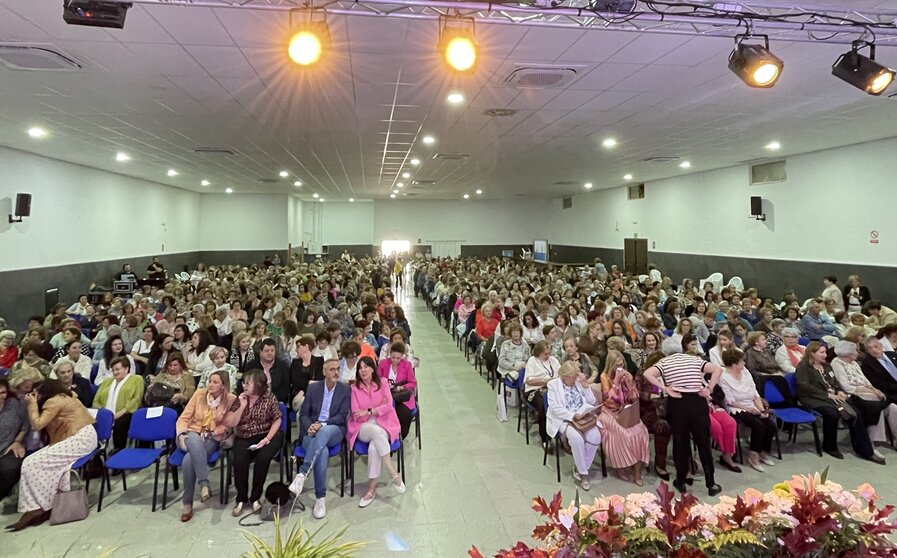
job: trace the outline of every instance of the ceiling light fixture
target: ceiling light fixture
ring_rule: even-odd
[[[417,166],[420,165],[420,160],[416,158],[414,158],[410,160],[410,164],[413,166]]]
[[[684,169],[688,169],[691,168],[691,162],[686,160],[679,164],[679,167]]]
[[[847,83],[872,95],[879,96],[894,81],[895,71],[876,62],[875,57],[875,44],[867,41],[853,41],[851,51],[841,55],[832,66],[832,74]],[[865,47],[869,47],[869,57],[861,55],[858,50]]]
[[[202,180],[201,182],[201,186],[209,186],[210,184],[211,183],[207,180]]]
[[[326,20],[326,10],[317,8],[309,4],[307,7],[290,11],[289,22],[290,28],[295,31],[290,40],[288,48],[288,56],[295,64],[305,67],[311,66],[318,62],[331,45],[331,36],[329,26]],[[303,20],[294,27],[292,21],[294,12]]]
[[[33,127],[26,130],[29,136],[36,139],[44,137],[46,135],[46,131],[39,127]]]
[[[764,147],[768,150],[774,150],[772,151],[778,150],[782,147],[781,146],[780,142],[776,141],[773,141],[768,144]]]
[[[289,176],[289,172],[285,170],[279,172],[279,176],[282,178],[285,178]]]
[[[393,190],[392,191],[393,194],[398,194],[399,192],[399,190],[397,189],[395,189]]]
[[[628,181],[633,179],[633,175],[631,174],[625,174],[623,177],[623,179]]]
[[[231,187],[225,189],[225,193],[230,194],[234,192],[233,188],[229,188]]]
[[[461,197],[466,200],[470,198],[470,195],[466,193]]]
[[[429,135],[427,135],[422,138],[423,143],[428,145],[432,145],[436,140],[433,136]]]
[[[478,195],[482,195],[483,194],[483,190],[482,189],[478,189],[474,192]]]
[[[318,193],[314,193],[313,192],[312,197],[316,199],[320,197]]]
[[[465,99],[463,94],[455,92],[456,93],[450,93],[447,97],[447,101],[452,104],[458,104],[462,103]]]
[[[456,72],[471,72],[475,70],[478,57],[478,47],[475,35],[475,21],[471,18],[440,16],[440,35],[437,50],[441,53],[447,65]]]
[[[116,161],[121,162],[126,162],[130,160],[130,156],[123,152],[118,152],[116,155]]]
[[[770,52],[768,35],[755,35],[749,33],[735,36],[736,45],[729,57],[728,67],[734,73],[748,86],[756,88],[771,88],[776,84],[780,76],[784,65],[783,61]],[[761,38],[765,41],[763,45],[753,44],[746,44],[742,41],[751,38]]]
[[[407,172],[405,172],[402,174],[402,178],[406,179],[410,178],[411,174]]]
[[[353,197],[349,197],[351,198],[348,198],[348,202],[353,203],[354,203],[355,199]]]
[[[400,182],[396,183],[396,185],[399,189],[400,188],[404,187],[405,184],[403,182]]]
[[[388,196],[392,199],[395,199],[396,198],[396,194],[391,194]]]
[[[167,176],[172,177],[178,176],[180,174],[174,169],[168,169],[167,174]]]
[[[301,181],[297,180],[298,181],[294,181],[293,184],[296,187],[300,187],[304,184]]]
[[[602,143],[603,147],[608,148],[612,148],[616,146],[617,146],[617,140],[613,138],[605,138]]]
[[[584,184],[584,188],[588,190],[592,189],[593,188],[593,184],[590,182],[588,182]]]

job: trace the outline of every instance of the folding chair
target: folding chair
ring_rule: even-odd
[[[338,454],[340,458],[340,496],[343,497],[345,493],[344,487],[348,472],[347,470],[348,466],[346,456],[348,452],[345,439],[343,439],[337,444],[332,446],[328,446],[328,457],[336,457]],[[305,461],[306,455],[306,450],[297,439],[293,452],[293,459],[296,463],[297,469],[299,460]]]
[[[108,441],[111,437],[114,418],[114,414],[107,409],[103,408],[97,410],[96,421],[94,425],[97,434],[98,442],[98,447],[88,454],[75,462],[72,467],[72,470],[81,471],[95,456],[100,455],[103,462],[104,472],[101,482],[109,483],[108,477],[105,473],[105,463],[107,459],[107,451]],[[85,479],[85,491],[89,493],[90,478]],[[111,491],[111,485],[107,483],[107,488]]]
[[[560,464],[561,442],[561,435],[560,432],[554,436],[554,450],[556,465],[557,482],[561,483]],[[598,452],[600,453],[602,477],[607,478],[607,470],[603,446],[598,447]],[[543,467],[546,466],[548,457],[548,449],[546,445],[543,450]],[[548,399],[547,394],[544,397],[545,408],[548,409]]]
[[[350,496],[354,498],[355,460],[355,456],[361,456],[368,455],[369,443],[362,442],[357,439],[350,453],[349,464]],[[403,484],[405,481],[404,448],[401,437],[390,443],[390,455],[397,453],[397,470],[401,475]]]
[[[793,443],[796,442],[797,432],[797,425],[804,424],[810,424],[814,437],[817,455],[822,456],[822,449],[819,437],[817,423],[817,416],[810,412],[796,407],[787,407],[783,408],[773,408],[772,410],[776,418],[784,424],[792,425],[793,429],[789,436],[789,442]],[[771,381],[766,381],[764,385],[764,398],[772,405],[784,403],[785,398]],[[782,459],[781,447],[777,436],[776,435],[778,456]]]

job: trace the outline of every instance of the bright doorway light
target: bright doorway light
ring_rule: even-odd
[[[381,253],[385,256],[395,253],[401,254],[402,253],[406,253],[410,251],[411,245],[410,241],[406,240],[388,240],[381,242]]]

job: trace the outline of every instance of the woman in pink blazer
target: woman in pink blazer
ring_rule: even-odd
[[[388,359],[384,359],[379,362],[377,373],[380,378],[387,379],[391,388],[398,392],[410,392],[407,400],[396,404],[396,412],[401,428],[401,435],[403,440],[408,436],[413,417],[411,413],[416,404],[414,393],[416,386],[416,379],[412,363],[404,357],[406,348],[404,342],[395,342],[390,346]]]
[[[374,361],[369,357],[361,357],[357,363],[355,383],[351,387],[351,412],[349,418],[347,435],[350,447],[354,447],[356,440],[369,443],[368,454],[368,489],[359,502],[359,507],[367,507],[374,500],[382,465],[386,467],[394,487],[400,494],[405,492],[405,486],[392,464],[390,457],[390,442],[397,440],[400,432],[400,426],[393,402],[388,379],[379,377]]]

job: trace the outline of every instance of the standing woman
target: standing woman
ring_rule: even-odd
[[[351,412],[349,418],[347,437],[350,448],[354,447],[356,440],[369,443],[368,454],[368,489],[359,502],[359,507],[368,507],[376,497],[378,480],[381,473],[381,464],[386,467],[393,486],[399,494],[405,493],[406,488],[390,459],[390,445],[399,437],[401,428],[393,403],[388,381],[377,374],[375,363],[370,357],[363,357],[358,361],[355,382],[351,387]]]
[[[605,369],[601,375],[601,384],[603,400],[603,407],[598,419],[603,428],[602,445],[610,466],[618,470],[619,478],[643,487],[642,475],[645,465],[650,461],[649,448],[649,434],[645,426],[637,416],[635,424],[622,424],[620,420],[625,408],[630,407],[630,412],[634,411],[631,406],[639,401],[639,392],[634,383],[632,375],[626,370],[626,364],[622,354],[615,350],[608,350]]]
[[[24,400],[18,398],[11,389],[7,378],[0,378],[0,501],[8,495],[19,480],[21,465],[26,453],[24,445],[26,435],[29,429],[29,423],[26,404]]]
[[[281,422],[281,413],[278,401],[269,390],[267,378],[261,370],[252,370],[244,374],[243,385],[244,391],[231,406],[233,417],[229,414],[227,419],[229,423],[236,422],[233,450],[233,463],[236,492],[236,504],[232,511],[234,517],[240,516],[244,506],[250,503],[254,513],[260,512],[261,506],[260,501],[271,460],[283,446],[283,434],[280,428]],[[249,480],[249,466],[253,465],[253,479],[250,493]]]
[[[715,483],[713,462],[710,445],[710,408],[708,402],[711,393],[716,386],[722,371],[719,366],[694,356],[682,354],[674,354],[664,358],[645,370],[644,378],[667,395],[667,419],[670,423],[673,436],[673,449],[676,472],[675,488],[684,493],[690,480],[687,476],[691,462],[691,437],[695,441],[705,475],[706,484],[710,497],[721,493],[722,488]],[[705,373],[710,373],[709,385],[705,383]]]
[[[93,425],[95,421],[80,402],[57,380],[46,380],[33,392],[25,396],[31,429],[45,431],[50,439],[49,445],[26,457],[22,463],[18,503],[18,511],[23,513],[18,522],[9,526],[9,530],[18,531],[30,525],[37,525],[49,519],[52,506],[57,490],[68,491],[70,487],[69,471],[74,462],[97,448],[98,440]]]
[[[389,358],[379,362],[377,373],[379,377],[387,379],[394,396],[397,400],[406,399],[402,401],[396,401],[396,412],[401,428],[402,439],[407,438],[413,418],[412,411],[415,407],[415,399],[416,379],[413,366],[408,360],[404,358],[405,352],[404,342],[396,342],[390,347]]]
[[[193,500],[195,487],[198,483],[200,490],[200,499],[203,503],[211,497],[209,478],[208,456],[220,448],[231,432],[232,425],[227,424],[226,416],[237,398],[228,388],[230,382],[227,373],[216,371],[209,376],[207,386],[196,390],[177,422],[177,434],[176,441],[178,448],[185,452],[182,468],[184,490],[181,522],[187,522],[193,517]]]
[[[113,443],[116,449],[123,449],[127,444],[127,438],[132,415],[141,405],[144,392],[144,382],[142,378],[133,374],[132,363],[128,358],[119,356],[111,360],[112,376],[103,381],[94,397],[93,408],[105,408],[111,411],[114,416],[112,435]]]
[[[859,275],[850,275],[848,279],[843,291],[843,300],[844,306],[847,310],[848,314],[853,314],[861,311],[864,304],[872,298],[869,289],[865,286],[861,285]]]

